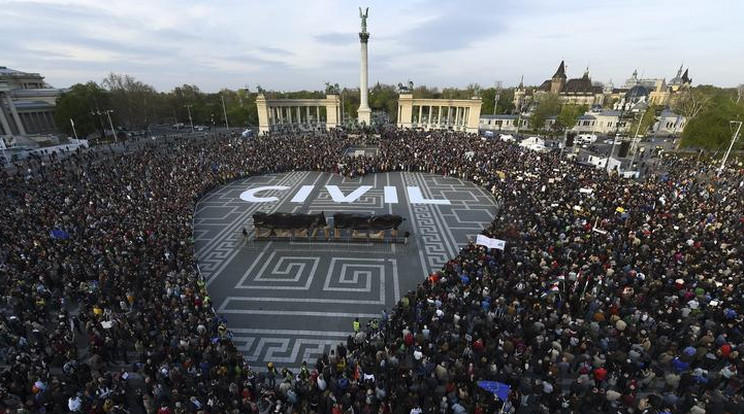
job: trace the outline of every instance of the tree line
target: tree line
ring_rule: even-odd
[[[58,97],[55,112],[55,123],[71,136],[73,132],[70,120],[74,121],[75,127],[79,136],[86,136],[94,132],[109,129],[105,111],[111,110],[112,122],[117,129],[133,131],[146,129],[154,124],[164,124],[189,123],[189,111],[195,125],[218,126],[225,126],[225,111],[231,127],[241,127],[257,124],[258,120],[255,102],[257,93],[246,88],[236,90],[224,89],[216,93],[206,93],[201,91],[198,86],[185,84],[167,92],[158,92],[155,88],[127,75],[111,73],[99,83],[92,81],[73,85]]]
[[[189,110],[194,125],[225,126],[225,111],[229,125],[240,128],[258,125],[256,98],[261,92],[268,98],[320,99],[327,94],[339,95],[342,106],[342,116],[346,125],[354,122],[359,104],[359,88],[342,88],[337,84],[325,83],[325,90],[277,91],[264,89],[258,84],[254,90],[247,88],[233,90],[225,88],[215,93],[202,92],[197,85],[184,84],[168,92],[161,92],[129,75],[112,73],[100,82],[91,81],[73,85],[58,98],[55,113],[56,122],[69,136],[73,134],[70,118],[74,121],[78,135],[84,137],[95,132],[103,133],[109,127],[105,111],[109,110],[115,128],[132,131],[147,129],[155,124],[189,123]],[[701,85],[682,91],[673,101],[670,108],[687,119],[680,143],[682,147],[703,147],[718,150],[731,140],[730,120],[744,120],[744,85],[737,88],[720,88],[708,85]],[[413,87],[412,92],[415,98],[452,99],[468,99],[477,95],[482,101],[481,115],[515,113],[513,101],[515,88],[484,88],[475,82],[464,88],[446,87],[441,89],[422,85]],[[546,94],[533,106],[529,121],[531,128],[542,131],[546,118],[557,116],[553,131],[561,131],[574,126],[578,118],[590,108],[583,105],[562,105],[558,95]],[[399,89],[396,85],[377,83],[369,89],[369,103],[372,110],[385,112],[390,122],[396,122]],[[630,130],[647,133],[664,107],[650,106],[646,113],[632,115]]]
[[[326,83],[325,90],[279,91],[263,89],[259,84],[252,90],[248,88],[233,90],[225,88],[215,93],[202,92],[197,85],[185,84],[167,92],[161,92],[129,75],[112,73],[100,82],[91,81],[76,84],[67,89],[57,100],[55,114],[56,124],[71,137],[74,131],[69,120],[73,120],[78,136],[83,137],[98,132],[102,135],[109,127],[106,111],[110,111],[113,125],[117,130],[134,131],[147,129],[154,125],[189,124],[189,110],[194,125],[225,126],[225,111],[229,126],[241,128],[258,125],[258,115],[255,102],[258,95],[262,93],[268,98],[319,99],[330,93],[340,95],[344,120],[347,124],[356,119],[359,103],[359,88],[340,88],[338,84]],[[433,88],[425,86],[417,86],[412,93],[418,98],[464,99],[479,95],[483,101],[482,113],[487,114],[511,113],[514,109],[513,104],[514,89],[483,88],[476,84],[471,84],[464,88]],[[378,83],[369,88],[369,104],[373,110],[385,112],[392,123],[396,121],[397,112],[398,86]]]

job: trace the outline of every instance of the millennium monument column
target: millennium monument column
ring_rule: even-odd
[[[358,109],[358,122],[366,125],[370,125],[370,118],[371,110],[368,104],[368,51],[367,47],[368,43],[369,35],[366,22],[368,15],[368,6],[363,13],[360,6],[361,30],[359,35],[361,46],[361,63],[360,67],[361,71],[360,76],[360,105]]]

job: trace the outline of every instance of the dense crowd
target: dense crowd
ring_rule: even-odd
[[[458,133],[389,130],[374,140],[341,134],[268,136],[249,140],[225,136],[145,144],[124,154],[82,150],[65,158],[39,159],[0,172],[0,282],[5,287],[0,302],[0,410],[11,413],[114,413],[118,412],[173,413],[483,413],[496,411],[526,413],[620,412],[651,413],[744,413],[742,394],[744,359],[742,263],[744,234],[743,171],[729,170],[719,177],[705,162],[669,157],[642,181],[627,180],[569,162],[554,153],[533,153],[518,146]],[[378,319],[367,321],[331,354],[309,361],[296,373],[279,366],[249,367],[231,341],[229,327],[212,309],[210,297],[198,272],[192,239],[193,204],[208,191],[240,177],[293,170],[319,170],[354,176],[386,171],[418,171],[462,178],[485,187],[499,200],[500,212],[484,233],[507,241],[506,251],[493,251],[471,244]],[[479,380],[499,381],[512,387],[506,403],[476,386]],[[344,157],[344,149],[364,141],[380,147],[378,157]]]

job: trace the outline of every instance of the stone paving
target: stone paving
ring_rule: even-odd
[[[200,269],[206,279],[215,310],[227,319],[235,344],[241,348],[250,363],[262,369],[270,360],[280,367],[297,368],[304,359],[310,363],[346,338],[352,332],[352,323],[357,316],[362,322],[379,316],[383,309],[391,309],[403,293],[415,288],[421,281],[451,258],[491,220],[496,212],[495,200],[487,191],[463,180],[421,173],[382,173],[349,180],[335,174],[312,172],[292,172],[254,177],[236,181],[209,194],[197,205],[195,217],[195,241]],[[397,214],[406,218],[399,233],[410,232],[409,243],[322,242],[299,239],[292,241],[255,241],[251,215],[259,211],[265,212],[324,213],[329,218],[336,212],[368,214]],[[288,188],[256,192],[256,197],[277,197],[274,202],[249,202],[240,198],[244,191],[261,186],[279,186]],[[372,186],[352,202],[340,202],[326,186],[337,186],[341,196],[355,198],[354,193],[364,186]],[[296,196],[303,186],[314,186],[306,198],[299,203]],[[248,237],[242,236],[243,227],[249,231]],[[411,203],[423,198],[426,203]]]

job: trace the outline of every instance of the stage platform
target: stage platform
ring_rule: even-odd
[[[311,363],[320,355],[346,339],[351,332],[354,318],[365,321],[379,316],[383,309],[390,310],[404,293],[413,289],[432,272],[439,269],[488,224],[496,213],[494,198],[483,189],[458,179],[419,173],[382,173],[355,179],[347,179],[334,174],[311,172],[292,172],[254,177],[234,182],[209,194],[197,205],[194,222],[195,247],[201,272],[205,276],[215,310],[227,319],[234,340],[252,364],[262,369],[270,360],[280,367],[298,367],[304,359]],[[299,237],[291,240],[255,239],[251,217],[254,212],[324,213],[328,218],[337,212],[367,214],[396,214],[406,217],[395,243],[358,240],[309,240]],[[267,186],[276,187],[253,194],[259,199],[275,197],[277,201],[259,202],[246,201],[246,191]],[[408,243],[400,243],[405,232],[410,232]],[[353,202],[338,202],[340,196],[345,197]]]

